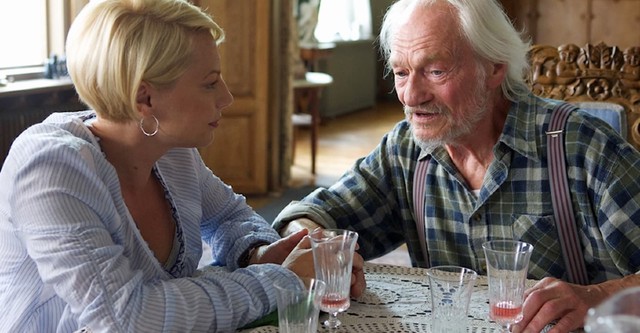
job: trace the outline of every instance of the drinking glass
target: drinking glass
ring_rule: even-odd
[[[589,309],[586,319],[585,332],[594,333],[637,333],[640,329],[640,287],[632,287],[623,290],[615,294],[596,307]]]
[[[471,297],[477,276],[476,272],[470,269],[458,266],[436,266],[427,269],[432,306],[431,312],[432,316],[431,331],[436,332],[458,333],[467,332],[468,320],[467,315]]]
[[[489,315],[491,319],[498,323],[501,327],[501,332],[510,332],[511,326],[523,319],[522,307],[524,298],[525,285],[530,257],[533,250],[533,246],[526,242],[510,240],[494,240],[483,243],[483,247],[486,259],[489,290],[489,298],[490,308]]]
[[[305,279],[301,280],[299,285],[286,280],[281,280],[274,283],[276,289],[278,316],[278,325],[280,333],[303,333],[316,332],[317,328],[319,313],[319,304],[324,293],[326,284],[322,281],[315,279]]]
[[[350,281],[352,270],[353,256],[358,235],[356,232],[339,229],[316,229],[310,233],[316,279],[324,281],[326,284],[325,293],[320,304],[320,309],[325,312],[329,313],[330,317],[323,324],[332,329],[336,328],[341,324],[337,317],[338,313],[344,311],[350,307]]]

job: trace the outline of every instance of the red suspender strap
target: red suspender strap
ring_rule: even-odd
[[[413,195],[414,213],[419,240],[426,267],[430,266],[430,262],[426,242],[426,236],[425,219],[426,211],[425,200],[426,178],[427,169],[430,158],[428,157],[422,160],[418,160],[414,174],[413,181]]]
[[[547,139],[548,166],[553,207],[555,220],[566,269],[568,276],[568,282],[585,285],[589,282],[581,246],[578,237],[572,203],[569,190],[567,178],[566,161],[564,150],[564,127],[569,114],[576,108],[566,103],[563,103],[556,106],[553,111],[549,125],[549,131],[546,132]]]

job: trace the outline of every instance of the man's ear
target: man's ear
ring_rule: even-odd
[[[487,74],[487,83],[488,87],[492,88],[496,88],[500,86],[505,79],[507,74],[508,65],[506,64],[496,63],[498,64],[492,64],[490,70]]]
[[[136,102],[140,108],[149,107],[151,107],[151,88],[148,83],[142,81],[138,89],[136,97]]]

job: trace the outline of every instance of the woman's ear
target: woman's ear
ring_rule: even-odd
[[[138,89],[136,97],[136,102],[138,105],[138,107],[151,107],[151,99],[150,90],[151,88],[148,83],[142,81]]]

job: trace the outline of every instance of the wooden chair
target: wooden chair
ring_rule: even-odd
[[[547,98],[563,100],[574,103],[611,123],[617,121],[620,133],[639,150],[640,148],[640,46],[630,47],[624,50],[601,43],[597,45],[586,44],[583,48],[573,44],[564,44],[558,47],[543,45],[533,45],[529,51],[530,72],[526,78],[534,94]],[[621,119],[615,119],[619,113]]]

